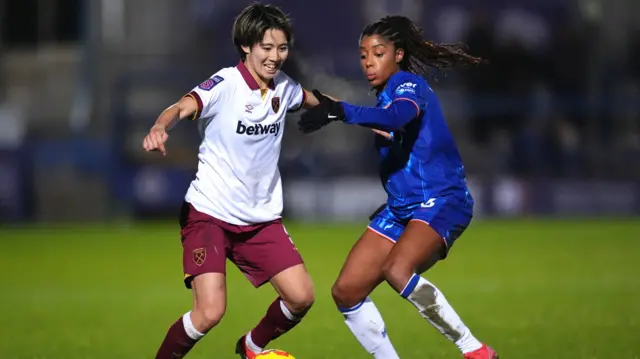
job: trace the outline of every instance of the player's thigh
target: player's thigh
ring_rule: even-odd
[[[194,304],[193,312],[197,315],[191,316],[195,326],[201,328],[210,328],[217,324],[222,318],[226,310],[226,278],[225,274],[219,273],[204,273],[194,278],[191,282]]]
[[[336,304],[341,308],[348,309],[358,304],[376,288],[383,280],[383,275],[382,268],[388,254],[393,246],[393,243],[379,234],[367,228],[353,247],[349,253],[337,278],[332,288],[332,295]]]
[[[304,264],[299,264],[288,268],[274,275],[270,280],[271,284],[282,299],[293,312],[302,312],[311,307],[315,299],[313,283]]]
[[[216,273],[224,275],[226,271],[226,258],[230,248],[226,232],[213,218],[196,210],[187,203],[183,207],[181,217],[181,238],[183,250],[183,261],[184,283],[187,288],[192,288],[191,284],[196,277],[207,273]]]
[[[473,217],[473,203],[467,200],[464,194],[452,196],[433,199],[433,206],[425,208],[421,207],[413,213],[412,222],[421,222],[428,225],[434,231],[438,234],[445,246],[445,251],[441,253],[441,259],[445,258],[448,253],[451,249],[456,241],[468,227]]]
[[[440,260],[445,257],[449,249],[457,238],[468,225],[471,219],[471,212],[464,202],[454,198],[438,198],[431,202],[427,202],[428,206],[423,206],[414,212],[413,218],[407,225],[399,240],[390,253],[384,268],[386,280],[397,290],[401,290],[412,273],[420,273],[428,269]]]
[[[419,221],[410,221],[406,226],[405,230],[385,261],[383,270],[387,280],[393,279],[399,275],[405,277],[409,276],[413,273],[418,273],[424,271],[433,265],[442,257],[446,250],[444,242],[440,235],[427,224]]]
[[[232,261],[255,287],[259,287],[270,280],[278,274],[290,268],[304,264],[302,258],[291,238],[280,221],[274,221],[265,224],[259,227],[250,233],[245,233],[237,239],[232,239],[233,245],[230,258]],[[295,270],[294,273],[301,273],[301,270]]]
[[[348,308],[359,303],[377,287],[384,280],[382,269],[386,259],[404,226],[397,221],[388,210],[384,209],[374,217],[368,227],[352,248],[348,255],[336,281],[332,289],[332,293],[334,300],[339,307]]]

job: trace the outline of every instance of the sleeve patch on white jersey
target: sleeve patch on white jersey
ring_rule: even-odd
[[[203,90],[208,91],[212,89],[218,84],[224,80],[225,79],[220,76],[217,75],[212,78],[208,79],[201,83],[198,87]]]

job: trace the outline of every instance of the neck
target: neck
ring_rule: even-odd
[[[396,74],[402,69],[398,68],[397,70],[393,72],[389,78],[382,84],[373,88],[376,92],[376,96],[377,95],[384,90],[388,83],[390,78],[391,77]]]
[[[265,90],[269,88],[269,81],[266,81],[260,77],[252,66],[246,61],[244,63],[246,67],[255,81],[256,81],[259,86],[261,90]]]

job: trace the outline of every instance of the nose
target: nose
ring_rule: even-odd
[[[269,60],[273,61],[274,62],[278,62],[281,60],[281,56],[280,51],[277,50],[273,51],[273,49],[270,53]]]
[[[368,69],[369,68],[373,66],[373,64],[371,60],[370,61],[370,57],[366,57],[363,61],[364,67]]]

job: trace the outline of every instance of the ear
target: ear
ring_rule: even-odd
[[[398,49],[397,48],[395,55],[395,62],[398,63],[402,62],[405,53],[404,49],[400,49],[402,48]]]
[[[248,55],[251,51],[250,52],[251,48],[248,46],[241,46],[243,52]]]

